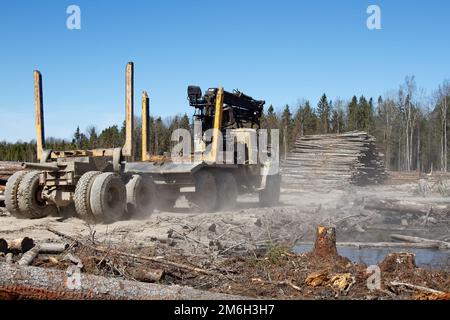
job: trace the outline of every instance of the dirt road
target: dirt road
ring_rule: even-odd
[[[293,245],[297,241],[312,241],[317,224],[323,224],[337,227],[338,241],[390,241],[389,236],[390,230],[403,230],[408,234],[430,238],[443,237],[448,234],[450,225],[449,220],[439,221],[435,216],[430,224],[422,225],[418,217],[410,214],[384,214],[371,210],[364,209],[364,202],[373,198],[410,200],[428,203],[450,203],[450,197],[434,196],[419,199],[414,192],[415,184],[411,184],[389,185],[360,188],[354,187],[347,190],[333,190],[323,194],[315,190],[307,190],[295,191],[283,189],[280,206],[273,208],[259,208],[256,196],[241,196],[237,207],[234,211],[215,213],[191,213],[184,199],[179,199],[173,212],[155,212],[144,220],[135,220],[121,221],[110,224],[91,225],[77,218],[48,217],[36,220],[17,219],[6,214],[0,217],[0,238],[10,239],[25,236],[44,241],[57,239],[58,237],[46,229],[50,227],[76,237],[89,237],[102,242],[122,243],[127,242],[139,246],[146,246],[158,241],[167,241],[171,238],[174,247],[189,250],[199,246],[205,247],[218,246],[222,251],[234,245],[233,250],[255,248],[268,243],[284,243]],[[387,230],[382,230],[379,226],[385,226]]]
[[[431,288],[445,292],[450,290],[448,262],[446,270],[429,271],[415,267],[414,262],[407,265],[392,265],[397,259],[376,262],[385,269],[381,289],[375,293],[368,291],[366,284],[367,277],[366,266],[362,264],[352,264],[350,260],[328,261],[311,259],[308,254],[294,254],[289,250],[298,243],[313,242],[317,225],[335,226],[338,242],[392,242],[392,233],[449,241],[449,212],[430,210],[427,214],[368,209],[366,204],[375,199],[396,200],[418,203],[422,206],[446,206],[450,198],[435,193],[422,197],[417,195],[417,183],[412,183],[326,191],[317,189],[291,190],[283,189],[280,206],[272,208],[259,208],[256,196],[241,196],[236,209],[230,212],[210,213],[192,213],[184,199],[179,199],[173,212],[155,212],[143,220],[120,221],[110,224],[91,225],[77,218],[48,217],[36,220],[23,220],[12,217],[6,212],[0,215],[0,237],[8,241],[26,236],[32,238],[38,243],[64,241],[75,246],[69,250],[83,261],[83,273],[136,281],[147,281],[141,272],[151,270],[162,277],[155,282],[167,285],[177,284],[208,291],[256,297],[291,298],[325,298],[340,297],[362,299],[399,299],[411,296],[414,291],[399,289],[392,284],[399,280],[412,284]],[[32,265],[53,269],[65,270],[71,267],[71,263],[64,260],[63,255],[52,258],[40,255]],[[333,288],[329,281],[337,277],[348,282],[344,293]],[[311,286],[310,279],[324,279],[319,286]],[[122,256],[120,252],[134,254],[144,258]],[[192,267],[205,270],[206,274],[191,270]],[[448,251],[439,250],[441,254],[450,256]],[[416,298],[431,298],[425,294]],[[74,243],[70,238],[79,240]]]

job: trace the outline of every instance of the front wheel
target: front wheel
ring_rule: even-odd
[[[155,205],[155,188],[153,180],[151,177],[144,176],[138,175],[133,175],[131,179],[127,182],[126,186],[127,202],[127,210],[131,217],[138,218],[144,218],[149,216],[154,211]]]
[[[218,172],[215,174],[217,189],[217,210],[231,210],[235,208],[238,195],[238,186],[236,180],[231,172]]]
[[[213,174],[208,171],[200,171],[195,174],[194,178],[195,184],[195,193],[191,195],[187,196],[190,203],[191,208],[198,212],[213,212],[215,209],[217,204],[218,194],[216,185],[216,181]]]

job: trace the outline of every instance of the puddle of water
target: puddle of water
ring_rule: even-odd
[[[397,248],[363,248],[359,249],[355,247],[338,247],[338,253],[342,256],[346,257],[355,263],[362,263],[368,265],[374,265],[380,263],[390,252],[410,252],[415,254],[416,265],[423,268],[429,268],[445,270],[450,270],[450,250],[427,249]],[[305,244],[294,247],[294,252],[299,253],[304,253],[312,250],[313,245],[303,245]]]

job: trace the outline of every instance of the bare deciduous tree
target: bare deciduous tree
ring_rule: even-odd
[[[447,124],[448,102],[448,98],[450,94],[450,83],[447,79],[442,85],[440,85],[437,91],[436,96],[437,103],[439,107],[440,124],[441,132],[440,134],[441,138],[441,146],[440,150],[441,152],[440,156],[441,170],[446,172],[448,167],[447,166],[448,149],[447,142]]]

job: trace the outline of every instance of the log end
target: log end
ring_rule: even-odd
[[[6,254],[8,251],[8,244],[6,240],[2,239],[0,239],[0,252]]]

